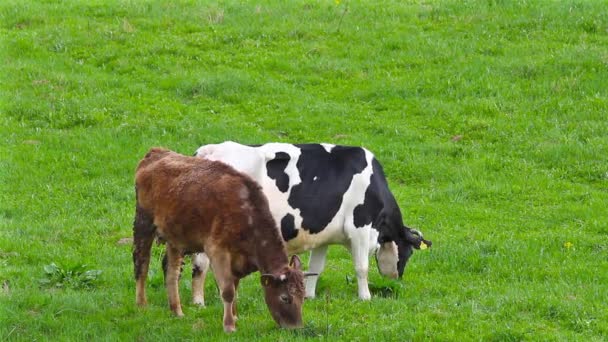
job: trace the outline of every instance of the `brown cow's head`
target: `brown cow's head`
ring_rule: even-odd
[[[295,254],[289,263],[289,267],[280,274],[262,274],[261,281],[265,291],[265,300],[273,318],[281,327],[290,329],[303,327],[302,316],[302,306],[304,299],[305,292],[304,287],[304,274],[301,270],[301,261]]]

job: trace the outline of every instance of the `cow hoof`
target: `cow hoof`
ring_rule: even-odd
[[[236,326],[234,325],[225,325],[224,327],[224,331],[227,333],[231,333],[236,331]]]
[[[198,299],[193,299],[193,304],[200,307],[205,307],[205,304],[204,299],[200,299],[196,298]]]
[[[367,294],[360,294],[359,296],[360,300],[367,301],[371,300],[371,294],[369,293],[365,293]]]

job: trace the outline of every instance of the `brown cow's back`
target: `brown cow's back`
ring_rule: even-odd
[[[267,239],[276,240],[282,242],[269,211],[257,210],[260,206],[268,208],[267,201],[258,185],[249,177],[220,162],[210,161],[204,159],[184,156],[164,149],[155,148],[150,150],[138,166],[136,173],[137,200],[142,209],[153,216],[157,234],[160,238],[170,241],[178,248],[188,252],[199,252],[210,246],[220,245],[240,254],[251,255],[256,253],[245,250],[256,246],[245,241],[257,239],[252,234],[260,235]],[[247,269],[234,269],[239,273],[250,273],[256,269],[249,269],[252,265],[236,265]],[[249,229],[253,224],[257,225],[255,230]]]

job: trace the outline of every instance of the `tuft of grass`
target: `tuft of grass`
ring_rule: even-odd
[[[81,264],[76,264],[68,266],[59,266],[54,263],[44,266],[44,277],[38,280],[40,284],[46,287],[78,289],[91,289],[95,286],[98,279],[102,272],[101,270],[91,270],[87,269],[87,265]]]
[[[404,291],[406,291],[406,287],[403,283],[399,281],[386,278],[379,278],[369,283],[369,288],[372,296],[377,297],[397,299],[404,295]]]

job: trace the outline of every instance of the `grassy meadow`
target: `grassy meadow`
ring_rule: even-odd
[[[281,341],[314,339],[341,340],[523,341],[604,341],[608,339],[608,17],[607,1],[346,1],[280,1],[36,0],[3,0],[0,11],[0,340],[13,341],[150,341],[223,339],[221,303],[211,276],[206,281],[207,308],[190,305],[190,271],[185,271],[180,285],[185,317],[177,319],[170,314],[160,266],[162,247],[154,247],[148,286],[149,307],[136,308],[131,245],[120,240],[131,236],[134,207],[133,175],[137,162],[151,146],[163,146],[190,155],[202,144],[231,140],[243,143],[284,142],[320,142],[366,146],[383,162],[390,186],[402,208],[405,223],[423,231],[434,247],[414,253],[401,282],[381,278],[372,259],[370,281],[374,298],[369,302],[358,301],[354,270],[348,253],[342,246],[331,246],[325,273],[321,276],[316,299],[306,301],[304,309],[305,328],[297,331],[278,330],[264,303],[257,272],[240,282],[238,330],[229,339]]]

